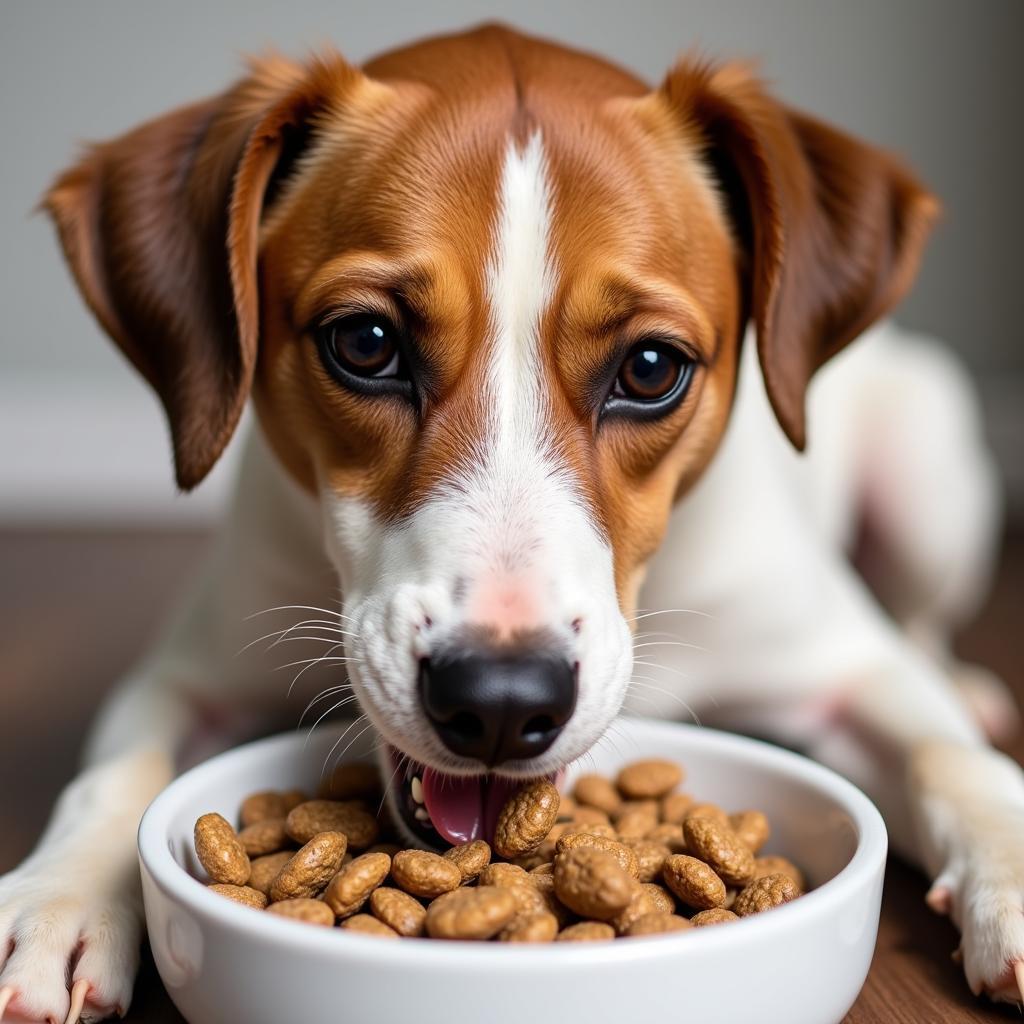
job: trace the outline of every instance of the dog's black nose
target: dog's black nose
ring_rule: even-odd
[[[431,658],[421,662],[420,696],[427,715],[447,748],[460,756],[478,759],[490,767],[508,761],[533,757],[547,751],[570,718],[576,702],[576,672],[563,656],[548,652],[522,652],[505,656],[465,652]]]

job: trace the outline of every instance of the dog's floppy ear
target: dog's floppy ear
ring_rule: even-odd
[[[798,449],[805,446],[805,392],[812,373],[900,299],[911,284],[928,230],[938,211],[938,203],[890,156],[773,100],[746,66],[731,64],[716,68],[687,58],[671,71],[659,91],[719,179],[744,256],[745,297],[756,327],[759,357],[770,401],[785,432]]]
[[[276,192],[306,142],[317,113],[336,101],[363,76],[334,55],[301,66],[273,56],[252,62],[250,74],[223,95],[173,111],[114,140],[91,147],[80,162],[60,176],[43,199],[43,206],[55,220],[64,252],[85,300],[104,328],[158,393],[169,419],[178,485],[187,491],[200,482],[216,462],[237,425],[252,382],[258,343],[257,247],[260,218],[270,192]]]

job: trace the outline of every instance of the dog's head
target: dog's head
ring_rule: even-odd
[[[342,580],[354,685],[366,713],[392,747],[415,762],[435,826],[451,838],[474,834],[499,800],[505,779],[552,773],[592,745],[619,709],[631,671],[630,618],[645,565],[661,539],[673,503],[709,463],[728,420],[743,329],[752,318],[767,390],[782,427],[797,447],[804,444],[804,393],[813,371],[890,306],[909,285],[935,204],[906,172],[885,155],[775,102],[745,68],[683,61],[655,91],[605,62],[496,27],[389,53],[358,71],[333,54],[300,65],[268,57],[226,94],[174,112],[93,150],[56,182],[46,199],[80,288],[102,324],[158,392],[168,413],[180,486],[194,487],[219,457],[251,392],[263,430],[284,467],[322,503],[327,547]]]

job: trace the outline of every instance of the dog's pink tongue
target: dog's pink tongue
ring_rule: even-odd
[[[481,837],[483,829],[483,811],[482,776],[474,777],[443,775],[426,766],[423,772],[422,781],[424,802],[434,827],[443,838],[453,845],[472,841]]]

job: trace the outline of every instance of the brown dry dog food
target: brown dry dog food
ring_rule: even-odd
[[[457,865],[462,875],[463,882],[472,881],[489,865],[491,857],[491,850],[488,844],[482,840],[477,840],[452,847],[442,855]]]
[[[379,834],[379,824],[360,802],[352,801],[311,800],[298,805],[289,812],[286,819],[286,830],[290,838],[300,844],[306,843],[315,835],[325,832],[340,832],[346,836],[349,846],[355,848],[365,848],[375,842]]]
[[[548,780],[538,780],[522,788],[505,803],[498,817],[494,838],[494,850],[500,856],[509,859],[533,852],[541,843],[557,820],[560,799],[556,788]]]
[[[423,898],[433,899],[460,886],[462,882],[462,874],[457,864],[437,854],[419,850],[404,850],[395,855],[392,862],[392,877],[395,884],[409,894]]]
[[[664,934],[687,930],[692,927],[691,921],[676,914],[650,913],[634,920],[624,934],[630,937]]]
[[[556,937],[556,941],[603,941],[616,938],[614,929],[606,923],[597,921],[582,921],[563,929]]]
[[[315,835],[296,852],[282,868],[270,886],[270,898],[272,902],[293,898],[305,898],[317,896],[342,866],[347,844],[345,834],[329,831]]]
[[[351,916],[363,907],[373,891],[382,884],[387,877],[391,867],[391,859],[385,852],[363,854],[342,867],[329,883],[323,895],[323,901],[333,912],[339,918]]]
[[[268,906],[268,900],[266,895],[248,886],[219,883],[214,883],[209,885],[210,890],[243,905],[262,910]]]
[[[584,918],[606,920],[613,917],[623,910],[632,898],[636,885],[634,878],[627,873],[612,854],[592,847],[578,847],[556,854],[554,873],[554,890],[557,897],[563,904]]]
[[[560,797],[549,781],[526,783],[500,810],[493,847],[480,839],[436,853],[403,847],[386,812],[371,813],[384,788],[375,765],[342,765],[310,800],[300,790],[265,790],[245,798],[239,812],[240,832],[219,814],[202,815],[195,827],[196,852],[213,893],[293,921],[375,936],[531,943],[595,941],[674,933],[738,920],[799,897],[807,883],[791,860],[776,854],[757,856],[772,832],[767,817],[757,809],[731,811],[674,790],[685,774],[679,766],[657,758],[625,765],[614,780],[594,773],[578,777],[572,797]]]
[[[634,799],[663,797],[673,790],[683,779],[683,769],[676,763],[662,759],[650,759],[634,762],[625,766],[619,773],[616,780],[619,789],[626,797]]]
[[[764,876],[753,881],[737,895],[732,910],[739,918],[766,911],[797,898],[801,894],[793,880],[786,875],[774,874]]]
[[[463,887],[440,896],[431,902],[426,915],[426,930],[432,938],[452,939],[490,939],[513,920],[516,914],[516,902],[511,888],[485,887]]]
[[[728,886],[742,886],[752,879],[754,874],[754,858],[750,850],[728,826],[722,826],[715,818],[691,817],[684,821],[683,834],[687,849],[693,856],[705,862]]]
[[[396,888],[381,886],[373,891],[370,897],[370,907],[373,915],[402,936],[409,937],[419,936],[424,933],[426,910],[420,902],[408,894]]]
[[[309,898],[295,898],[269,904],[266,909],[275,915],[306,923],[330,927],[335,923],[335,916],[327,905],[323,901]]]
[[[244,886],[249,880],[251,869],[249,858],[235,831],[227,820],[217,813],[208,813],[198,818],[194,830],[194,840],[197,857],[210,878],[216,883]]]
[[[357,914],[341,922],[340,927],[345,930],[381,937],[392,938],[398,938],[400,934],[372,915],[364,914]]]

